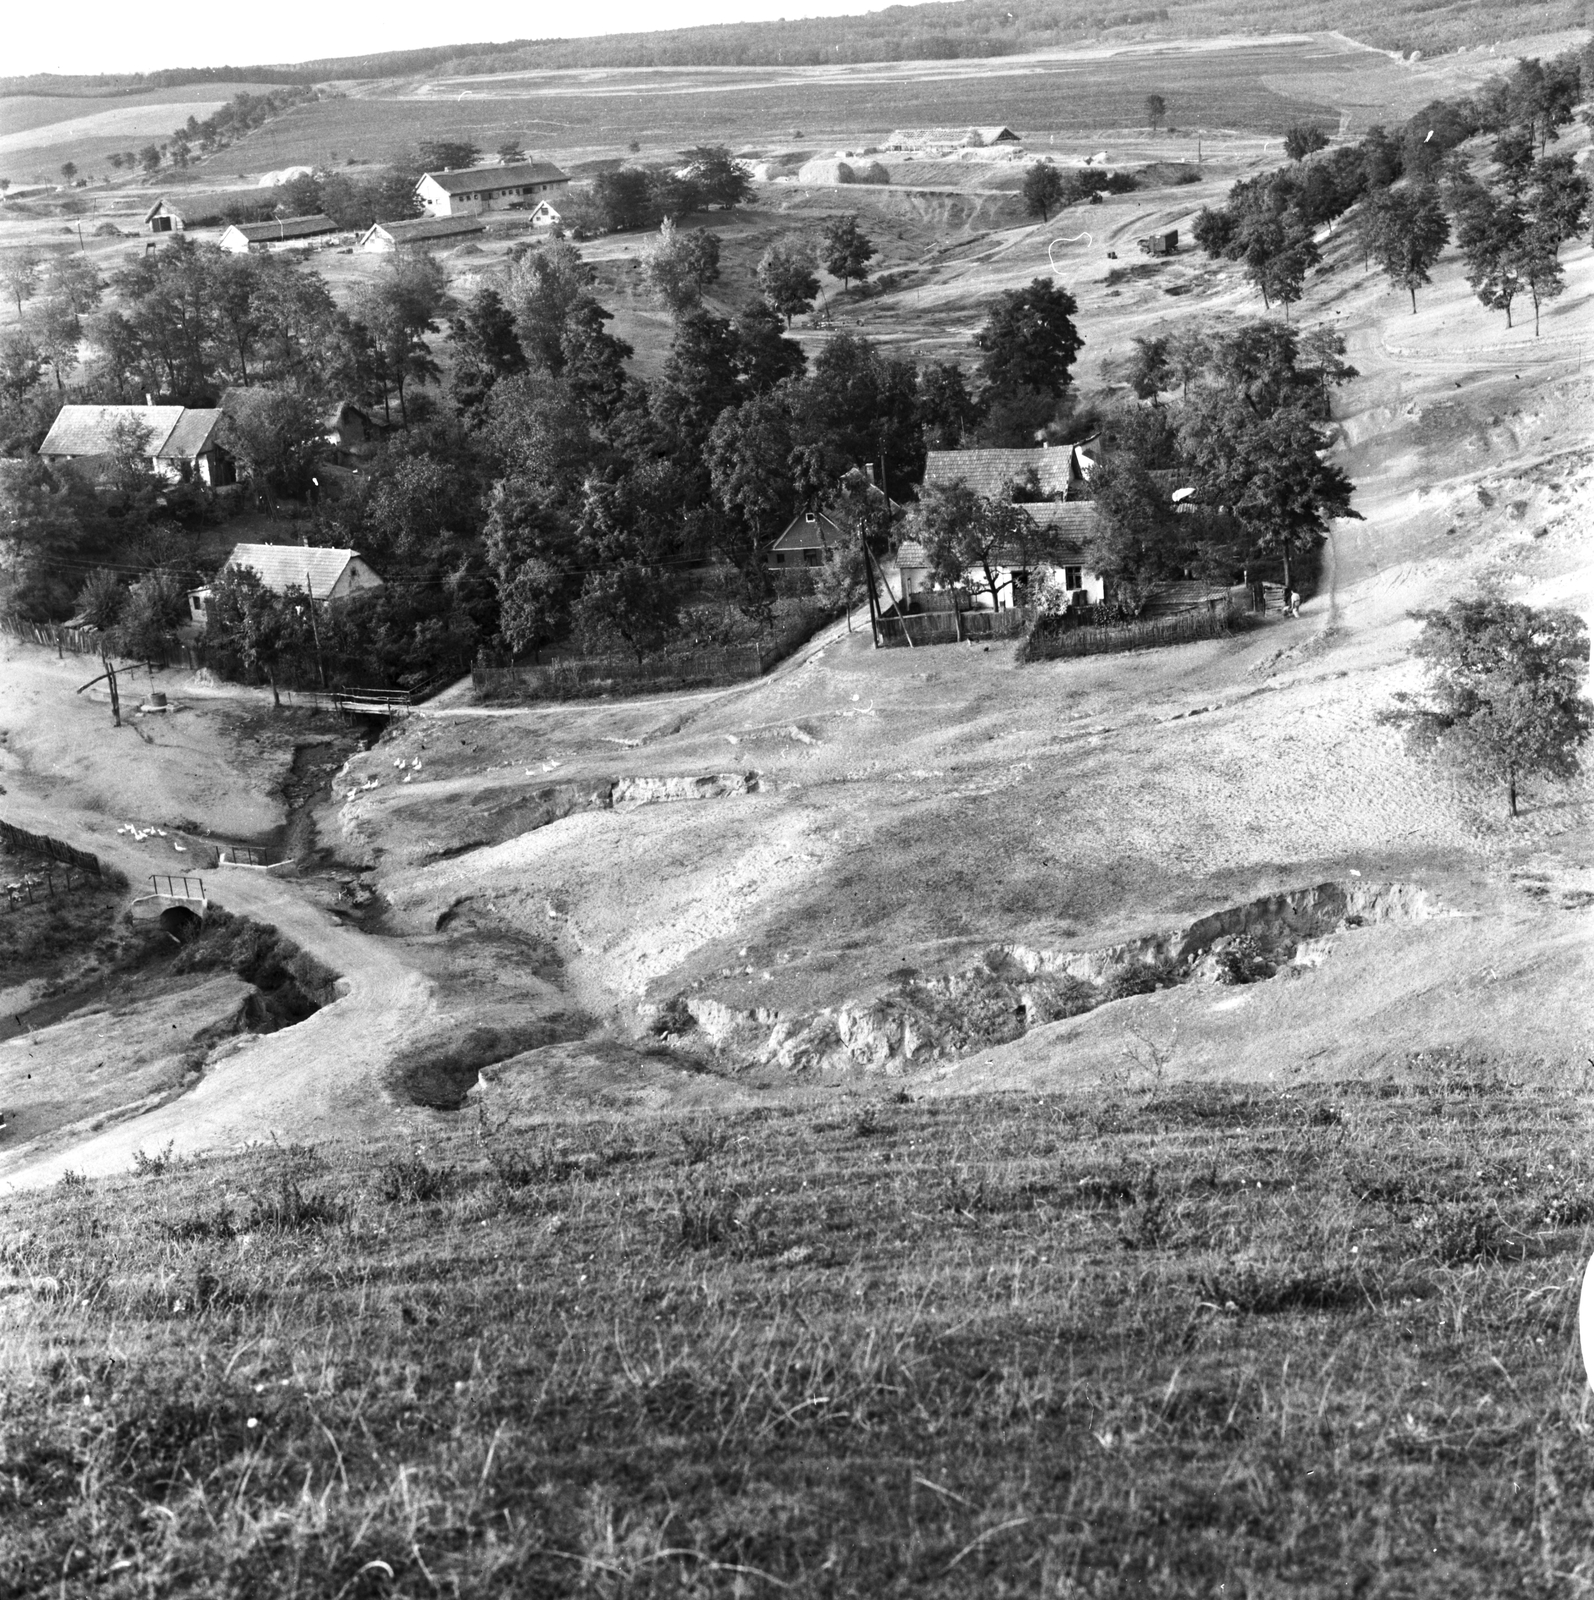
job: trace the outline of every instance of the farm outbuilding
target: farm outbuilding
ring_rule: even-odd
[[[363,252],[388,253],[407,248],[429,249],[442,247],[453,241],[485,231],[484,224],[469,217],[412,218],[375,224],[361,236],[356,248]]]
[[[304,245],[317,240],[326,242],[339,231],[337,223],[323,213],[263,222],[229,225],[219,241],[220,248],[233,253],[266,252],[279,248]]]
[[[143,226],[150,234],[157,234],[186,231],[186,221],[182,213],[173,206],[163,196],[157,198],[142,217]]]
[[[423,174],[415,189],[417,199],[431,217],[452,217],[519,205],[527,201],[563,192],[570,184],[569,176],[551,163],[533,160]]]
[[[62,407],[37,453],[47,465],[73,468],[93,480],[103,477],[114,461],[135,440],[152,474],[169,482],[192,481],[215,485],[233,482],[232,463],[215,439],[223,413],[220,409],[146,405],[68,405]]]
[[[549,202],[545,200],[539,202],[532,211],[529,218],[531,226],[538,228],[545,227],[553,228],[559,226],[562,220],[561,213]]]

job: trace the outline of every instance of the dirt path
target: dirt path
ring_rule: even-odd
[[[0,1191],[56,1180],[65,1169],[98,1175],[128,1169],[136,1150],[156,1151],[170,1143],[179,1154],[281,1139],[302,1141],[357,1136],[399,1114],[382,1091],[382,1071],[399,1048],[440,1019],[432,984],[407,962],[401,945],[342,927],[306,900],[294,882],[235,867],[205,876],[212,903],[276,928],[341,975],[342,998],[297,1026],[267,1035],[241,1035],[231,1053],[213,1064],[192,1092],[146,1114],[106,1128],[68,1151],[52,1155],[0,1179]],[[136,886],[154,869],[169,870],[169,860],[128,844],[93,819],[11,792],[0,803],[8,819],[86,848],[123,870]]]

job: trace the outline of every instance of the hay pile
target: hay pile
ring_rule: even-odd
[[[799,184],[815,186],[832,186],[848,184],[886,184],[891,180],[888,170],[878,161],[856,164],[850,163],[838,157],[822,158],[816,157],[803,165],[796,174]]]

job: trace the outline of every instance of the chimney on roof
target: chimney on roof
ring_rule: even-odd
[[[147,391],[146,393],[144,402],[146,407],[153,407],[153,402],[151,396]]]

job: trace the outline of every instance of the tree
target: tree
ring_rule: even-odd
[[[735,322],[738,373],[748,394],[764,393],[790,378],[800,376],[806,368],[806,356],[799,344],[783,336],[781,315],[763,299],[754,299],[738,313]]]
[[[1290,162],[1301,163],[1307,156],[1327,147],[1328,138],[1321,128],[1314,124],[1295,124],[1288,129],[1284,138],[1284,151]]]
[[[60,170],[67,183],[71,184],[77,175],[78,169],[74,162],[68,161],[63,163]]]
[[[438,319],[447,305],[447,276],[441,265],[428,254],[393,256],[373,282],[363,285],[357,301],[362,322],[370,329],[381,364],[384,410],[388,389],[396,386],[402,419],[408,423],[405,390],[407,381],[433,382],[441,372],[423,335],[438,332]]]
[[[99,304],[104,292],[104,282],[91,262],[82,255],[66,255],[53,258],[49,263],[46,275],[46,292],[67,302],[78,316],[86,315]]]
[[[698,146],[683,153],[686,164],[686,175],[695,186],[704,204],[730,208],[738,207],[751,196],[753,186],[750,172],[746,165],[734,160],[726,145]]]
[[[139,153],[139,162],[143,170],[147,173],[153,173],[159,169],[162,161],[162,153],[159,147],[152,143],[145,146]]]
[[[661,645],[675,625],[679,611],[667,573],[631,563],[607,570],[588,574],[571,614],[577,637],[585,647],[597,654],[621,644],[632,652],[640,665],[647,654]]]
[[[285,386],[255,388],[233,398],[223,416],[222,442],[257,488],[280,494],[299,495],[308,487],[318,455],[324,446],[326,426],[319,407],[307,396]]]
[[[1534,775],[1569,779],[1579,771],[1578,751],[1594,729],[1594,711],[1582,694],[1590,653],[1587,629],[1577,614],[1486,597],[1453,601],[1446,609],[1416,614],[1424,626],[1414,651],[1427,665],[1433,706],[1397,711],[1414,749],[1435,754],[1476,780],[1505,784],[1510,816],[1518,816],[1519,783]]]
[[[36,289],[43,257],[31,245],[9,249],[0,260],[0,277],[4,282],[7,291],[15,300],[19,317],[22,313],[24,301],[31,298]]]
[[[480,156],[480,145],[469,137],[425,139],[419,142],[417,148],[417,162],[422,171],[433,171],[469,168],[476,164]]]
[[[176,642],[176,631],[187,615],[185,587],[177,573],[157,568],[139,578],[128,590],[117,622],[110,635],[111,647],[121,656],[154,664],[164,664],[166,654]]]
[[[651,399],[655,416],[680,447],[698,459],[719,414],[738,403],[741,397],[738,370],[739,339],[730,323],[699,308],[680,320],[661,380],[653,386]]]
[[[525,160],[524,141],[518,136],[513,135],[504,139],[497,147],[497,154],[502,164],[514,164]]]
[[[552,637],[565,611],[563,578],[557,567],[546,560],[534,557],[524,561],[511,572],[499,578],[497,585],[500,613],[500,630],[513,655],[531,651],[534,658],[537,650]]]
[[[817,257],[813,242],[798,235],[789,235],[766,248],[757,265],[756,278],[766,302],[783,317],[788,328],[794,315],[809,308],[821,288],[815,271]]]
[[[112,488],[125,493],[132,493],[149,486],[153,479],[150,448],[153,435],[149,427],[136,416],[123,416],[109,428],[106,481]]]
[[[954,361],[932,364],[922,375],[920,389],[920,410],[928,447],[940,450],[956,449],[979,422],[981,413],[979,404],[969,390],[962,370]]]
[[[1035,523],[1028,513],[1010,501],[985,498],[960,479],[929,489],[920,507],[923,540],[935,580],[954,590],[967,583],[982,587],[991,595],[992,609],[1000,609],[1000,594],[1010,581],[1003,573],[1030,566],[1029,551],[1035,540]]]
[[[1450,229],[1436,187],[1428,183],[1388,190],[1372,201],[1370,242],[1372,251],[1393,285],[1410,293],[1413,315],[1416,311],[1416,287],[1431,282],[1429,273],[1449,239]]]
[[[989,390],[996,396],[1030,390],[1059,400],[1069,388],[1071,369],[1084,342],[1072,322],[1078,307],[1072,295],[1048,279],[1035,278],[1027,288],[1008,291],[1000,296],[972,341],[982,353],[980,369]]]
[[[1163,96],[1157,93],[1150,93],[1145,98],[1144,107],[1148,125],[1154,134],[1165,119],[1167,111],[1166,101]]]
[[[795,499],[790,462],[793,446],[790,397],[782,387],[753,396],[738,407],[721,412],[711,431],[705,453],[714,492],[727,511],[739,514],[756,537],[772,535],[780,521],[790,516]]]
[[[1331,518],[1358,518],[1350,503],[1355,486],[1338,466],[1322,460],[1329,443],[1294,398],[1265,411],[1226,384],[1215,383],[1192,399],[1179,438],[1193,469],[1204,504],[1227,506],[1257,549],[1282,558],[1285,586],[1289,587],[1292,557],[1314,546],[1325,535]]]
[[[506,299],[513,314],[517,335],[530,362],[551,376],[558,376],[563,370],[562,342],[567,319],[595,279],[594,270],[584,262],[575,245],[560,240],[512,260]]]
[[[842,279],[845,291],[852,280],[866,281],[869,275],[868,262],[876,253],[872,244],[859,227],[856,213],[829,218],[822,230],[822,262],[827,272]]]
[[[1054,164],[1044,161],[1037,161],[1026,169],[1021,191],[1026,213],[1031,216],[1039,216],[1044,221],[1049,220],[1050,211],[1059,207],[1064,193],[1063,178]]]
[[[645,248],[641,264],[642,281],[676,318],[683,317],[701,305],[703,290],[719,278],[720,241],[717,235],[703,228],[683,233],[670,219],[662,223],[658,237]]]
[[[604,230],[609,232],[634,230],[648,226],[657,216],[649,172],[636,168],[622,168],[616,171],[600,173],[593,181],[592,200]]]
[[[463,410],[472,414],[479,410],[493,386],[503,378],[515,376],[527,368],[526,355],[516,334],[514,318],[496,288],[487,284],[478,290],[453,318],[451,330],[456,362],[451,381],[452,394]]]
[[[217,645],[235,650],[243,667],[251,673],[264,673],[271,687],[275,706],[281,706],[278,677],[283,661],[296,654],[308,629],[307,614],[300,609],[312,603],[296,585],[282,596],[264,586],[256,572],[246,567],[226,567],[212,580],[207,634]]]
[[[1109,581],[1111,599],[1123,616],[1139,616],[1158,582],[1175,566],[1172,544],[1178,524],[1168,497],[1132,450],[1115,451],[1092,475],[1091,492],[1099,514],[1098,531],[1088,552],[1091,565]]]
[[[126,592],[119,575],[107,568],[94,568],[89,574],[78,593],[73,608],[74,618],[81,618],[84,624],[102,632],[108,632],[115,624],[120,614]]]
[[[1153,400],[1173,382],[1173,371],[1169,361],[1169,340],[1167,336],[1136,336],[1133,341],[1134,350],[1128,375],[1130,386],[1137,397],[1143,400]]]

